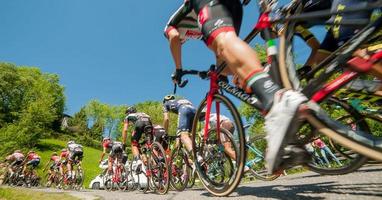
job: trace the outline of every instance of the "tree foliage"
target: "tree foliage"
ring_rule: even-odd
[[[63,93],[64,89],[59,83],[59,79],[57,75],[53,74],[43,73],[37,68],[27,67],[18,67],[12,64],[6,63],[0,63],[0,143],[2,144],[0,148],[0,156],[17,148],[29,148],[34,146],[42,136],[50,135],[54,131],[55,123],[61,118],[64,110],[65,97]]]

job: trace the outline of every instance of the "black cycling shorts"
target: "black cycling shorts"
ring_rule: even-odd
[[[151,120],[148,118],[143,118],[138,120],[137,120],[135,124],[135,129],[134,134],[131,139],[132,143],[138,144],[139,141],[141,137],[145,130],[145,127],[152,126]],[[152,137],[151,135],[150,137]],[[151,129],[152,131],[152,128]]]
[[[36,168],[39,164],[40,163],[40,159],[35,159],[28,161],[26,165],[28,166],[32,166],[32,168]]]
[[[73,151],[75,152],[70,152],[69,155],[69,157],[68,157],[70,161],[77,161],[75,160],[81,161],[83,157],[83,151]]]
[[[123,153],[123,148],[122,144],[114,144],[111,149],[110,156],[113,158],[117,157],[121,157]]]
[[[203,38],[207,45],[207,46],[211,45],[219,33],[224,32],[229,32],[233,31],[239,34],[240,29],[242,20],[243,10],[240,0],[191,0],[194,10],[198,15],[198,24],[203,34]]]

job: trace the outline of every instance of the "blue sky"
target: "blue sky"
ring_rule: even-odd
[[[66,112],[72,114],[76,112],[91,99],[97,99],[105,103],[116,105],[125,104],[129,105],[148,100],[161,100],[164,95],[172,92],[173,86],[170,79],[170,75],[174,68],[170,54],[167,41],[163,35],[163,29],[170,15],[175,11],[182,1],[156,0],[141,1],[121,0],[17,0],[1,0],[0,5],[0,61],[23,65],[40,67],[43,72],[55,73],[60,76],[60,82],[65,88],[65,94],[67,98]],[[213,55],[201,41],[190,41],[184,45],[183,52],[184,68],[206,69],[215,60]],[[191,77],[188,87],[178,90],[178,94],[187,97],[196,104],[203,98],[209,83]],[[245,10],[241,34],[242,36],[249,32],[257,20],[256,9],[253,1]],[[306,50],[299,48],[301,55],[305,55]]]

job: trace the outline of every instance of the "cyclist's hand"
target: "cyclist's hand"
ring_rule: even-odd
[[[176,69],[172,75],[171,76],[172,79],[174,83],[179,84],[181,83],[181,79],[183,70],[181,69]]]

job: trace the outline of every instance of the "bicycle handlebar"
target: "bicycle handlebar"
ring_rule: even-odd
[[[208,76],[208,71],[189,70],[183,70],[181,74],[180,81],[180,83],[176,84],[181,88],[185,87],[188,83],[188,79],[182,80],[182,77],[185,75],[196,75],[200,77],[202,79],[206,79]],[[176,92],[176,86],[175,84],[174,93]]]

